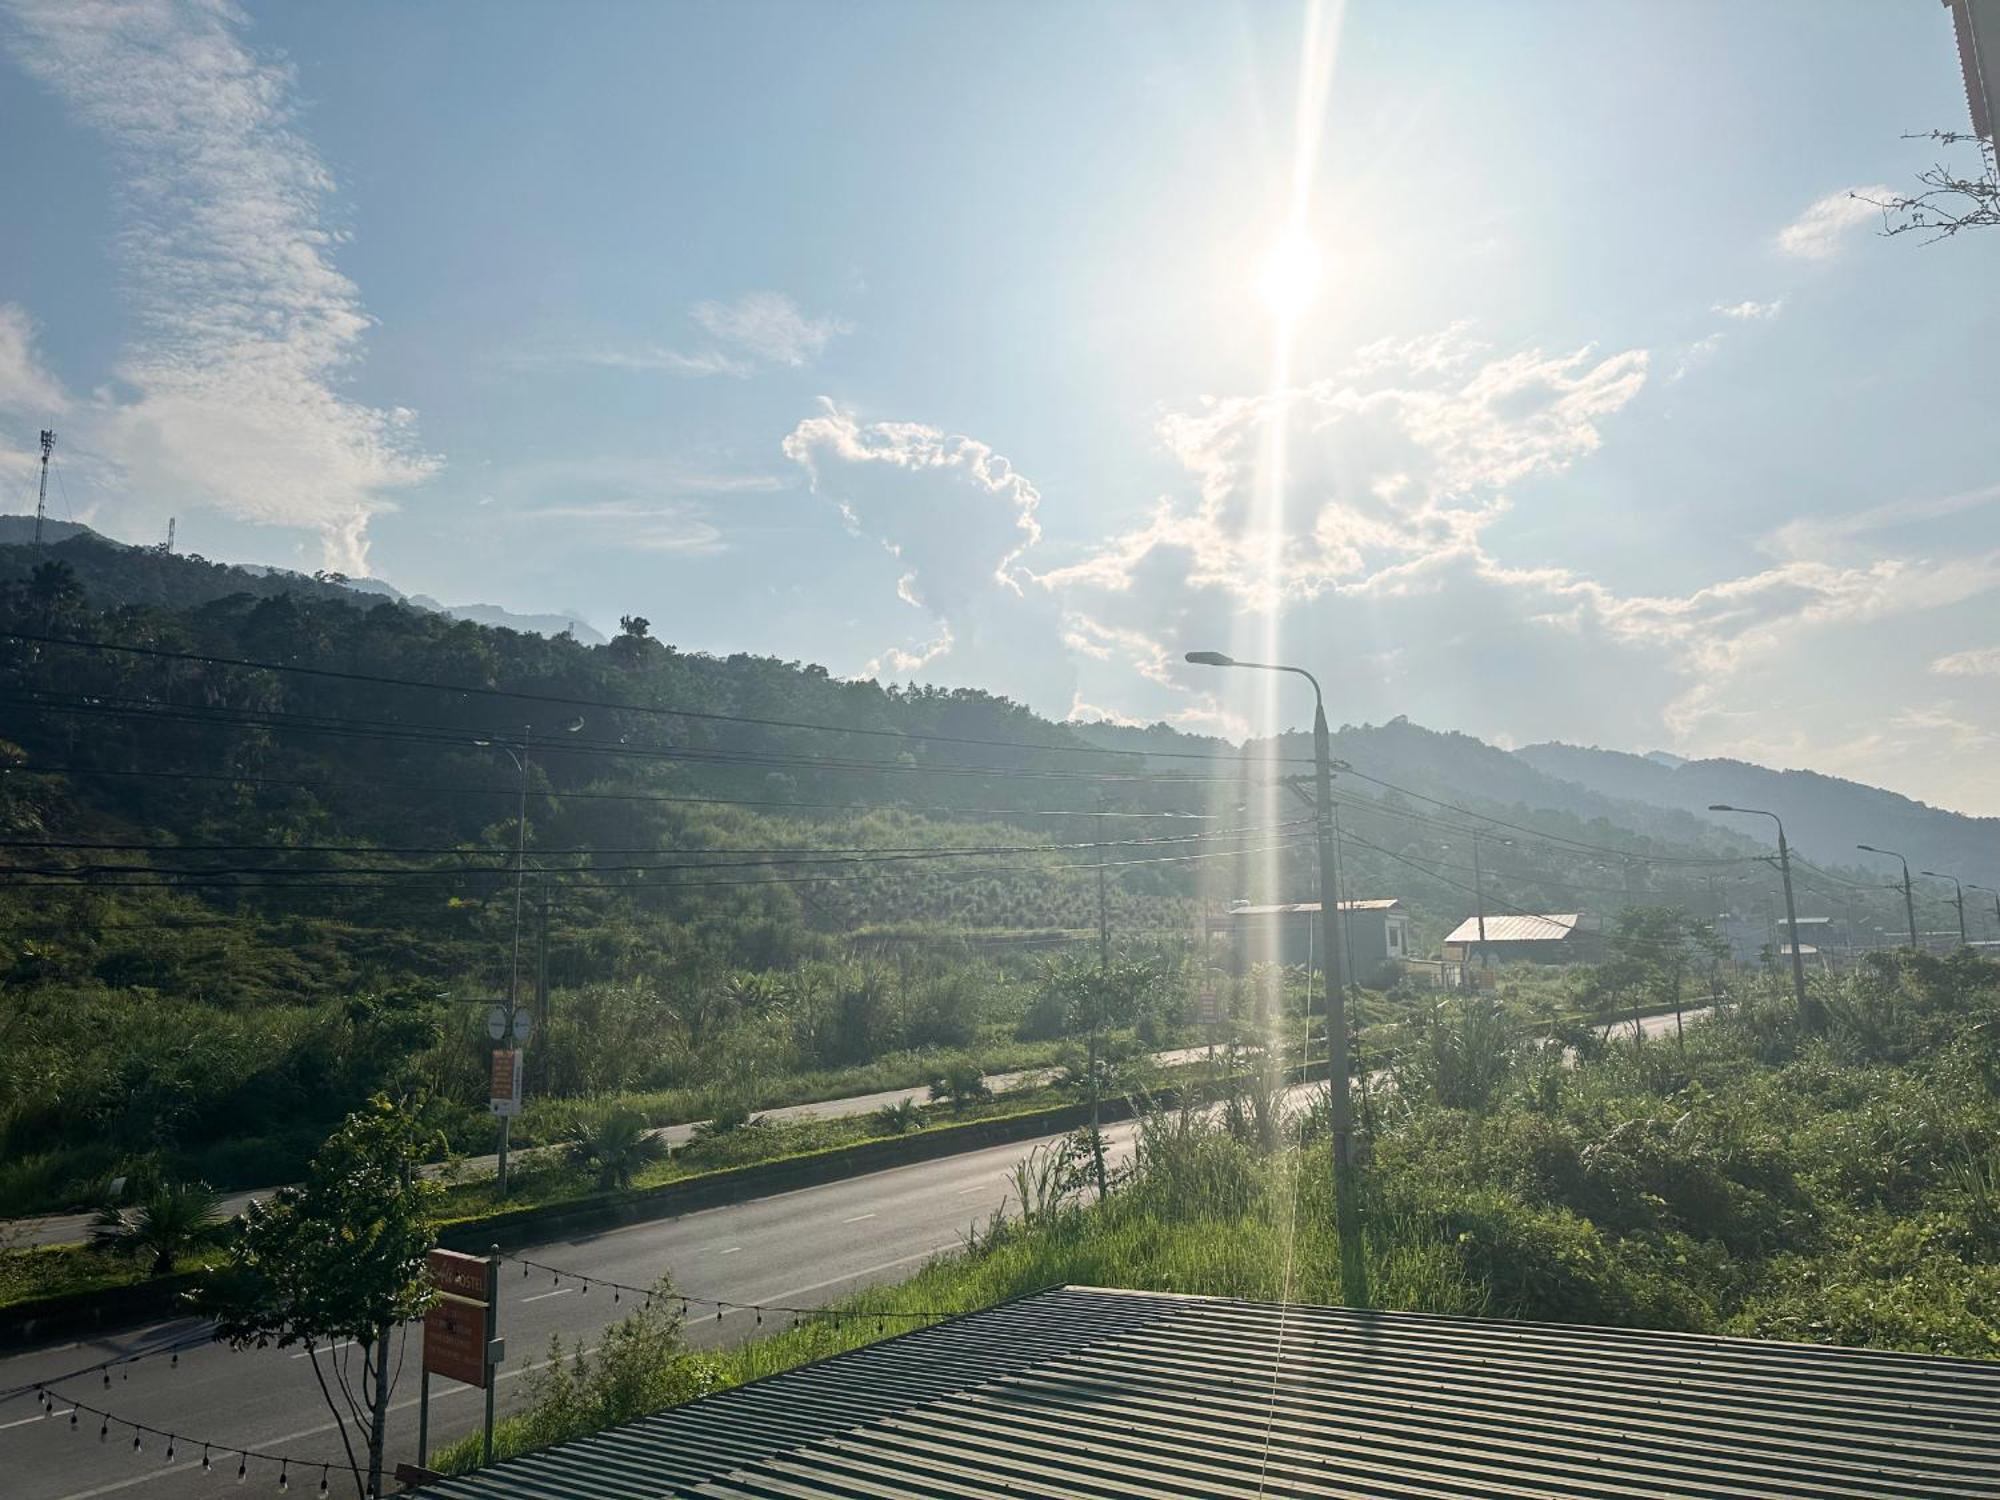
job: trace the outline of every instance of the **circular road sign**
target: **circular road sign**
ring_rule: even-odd
[[[498,1041],[506,1038],[509,1022],[509,1010],[505,1005],[495,1004],[488,1011],[486,1021],[486,1030],[492,1040]]]

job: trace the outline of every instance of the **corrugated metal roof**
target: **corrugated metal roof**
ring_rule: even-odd
[[[1321,902],[1300,902],[1263,905],[1233,904],[1226,915],[1233,917],[1308,914],[1318,914],[1321,910]],[[1388,911],[1400,907],[1401,903],[1397,898],[1345,900],[1338,903],[1336,910],[1343,912],[1370,911]]]
[[[1925,1500],[2000,1495],[2000,1364],[1744,1340],[1065,1288],[930,1327],[426,1489],[436,1500],[774,1500],[778,1497],[1039,1497],[1043,1500],[1311,1496],[1382,1500],[1672,1497],[1676,1500]]]
[[[1582,920],[1581,915],[1573,913],[1544,915],[1489,915],[1484,919],[1485,933],[1484,940],[1487,944],[1513,942],[1562,940],[1574,933]],[[1479,918],[1466,918],[1443,941],[1448,944],[1475,944],[1481,941]]]

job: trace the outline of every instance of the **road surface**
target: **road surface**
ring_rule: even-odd
[[[964,1232],[1004,1204],[1010,1170],[1036,1143],[1008,1144],[671,1218],[544,1242],[519,1251],[528,1258],[631,1285],[648,1285],[667,1272],[685,1293],[740,1302],[815,1306],[873,1284],[904,1279],[937,1254],[959,1248]],[[20,1500],[88,1500],[114,1494],[156,1500],[217,1496],[234,1483],[237,1450],[243,1447],[307,1459],[290,1473],[297,1495],[317,1495],[319,1462],[346,1461],[306,1359],[293,1350],[235,1351],[207,1344],[182,1354],[177,1370],[159,1357],[115,1373],[108,1391],[97,1376],[57,1383],[57,1391],[151,1426],[187,1434],[170,1466],[156,1437],[135,1454],[127,1428],[100,1442],[96,1417],[69,1428],[64,1402],[45,1420],[31,1393],[0,1404],[0,1492]],[[496,1389],[502,1414],[519,1403],[526,1376],[544,1361],[553,1335],[589,1344],[624,1308],[599,1289],[588,1293],[510,1268],[503,1279],[501,1325],[510,1353]],[[199,1325],[184,1319],[84,1343],[59,1345],[0,1359],[0,1393],[197,1331]],[[434,1447],[478,1429],[482,1398],[473,1389],[434,1382],[431,1431]],[[415,1345],[392,1406],[391,1463],[416,1456]],[[740,1340],[760,1332],[752,1312],[691,1317],[690,1336],[698,1346]],[[1113,1161],[1128,1160],[1137,1126],[1127,1121],[1105,1132]],[[199,1469],[203,1437],[230,1445],[226,1461],[216,1449],[214,1473]],[[251,1487],[273,1492],[277,1471],[252,1466]],[[1647,1034],[1672,1034],[1673,1016],[1648,1018]],[[329,1476],[330,1494],[340,1495],[338,1473]]]
[[[759,1110],[757,1116],[775,1121],[843,1118],[866,1114],[907,1101],[928,1102],[929,1092],[927,1085]],[[0,1221],[0,1246],[73,1244],[85,1241],[93,1215],[85,1213]],[[997,1094],[1040,1085],[1055,1075],[1055,1069],[1036,1069],[985,1076],[988,1090]],[[242,1212],[253,1198],[268,1197],[276,1189],[267,1187],[224,1195],[219,1206],[225,1218]],[[667,1140],[676,1150],[693,1138],[698,1121],[663,1126],[651,1133]],[[1168,1068],[1197,1060],[1206,1054],[1200,1046],[1155,1053],[1155,1065]],[[497,1159],[488,1155],[461,1159],[457,1170],[469,1176],[491,1176]]]

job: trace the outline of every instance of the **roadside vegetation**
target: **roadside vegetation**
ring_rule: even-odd
[[[2000,969],[1967,953],[1949,959],[1887,954],[1816,990],[1825,1024],[1807,1031],[1782,988],[1760,988],[1652,1040],[1554,1039],[1486,996],[1446,998],[1404,1024],[1386,1050],[1394,1086],[1370,1090],[1365,1120],[1375,1144],[1362,1209],[1374,1304],[1383,1308],[1750,1336],[2000,1359]],[[1341,1299],[1324,1104],[1283,1113],[1274,1132],[1252,1086],[1221,1112],[1157,1111],[1144,1120],[1138,1153],[1101,1204],[1090,1191],[1089,1142],[1076,1138],[1026,1155],[1009,1208],[910,1280],[838,1303],[837,1314],[724,1351],[693,1351],[671,1315],[634,1323],[612,1359],[564,1350],[535,1383],[530,1410],[502,1425],[499,1452],[514,1453],[903,1330],[896,1312],[967,1310],[1064,1282],[1323,1304]],[[460,1444],[443,1461],[463,1468],[476,1454]]]

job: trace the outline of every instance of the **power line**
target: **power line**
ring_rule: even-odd
[[[1248,758],[1193,751],[1128,751],[1088,745],[1052,745],[932,732],[869,727],[851,727],[806,721],[628,703],[577,696],[535,693],[479,685],[444,683],[288,663],[279,663],[126,644],[86,641],[19,631],[0,631],[0,638],[93,651],[295,674],[376,686],[392,686],[572,709],[588,708],[615,712],[806,731],[1065,754],[1106,755],[1129,759],[1151,757],[1235,763]],[[1310,765],[1309,758],[1270,756],[1265,760]]]
[[[72,695],[72,701],[58,703],[47,690],[32,690],[40,696],[0,696],[0,703],[77,716],[102,716],[223,728],[254,729],[470,748],[481,738],[504,743],[505,733],[466,727],[178,705],[149,700],[93,695]],[[1159,785],[1241,784],[1238,778],[1084,771],[969,763],[911,763],[683,746],[640,746],[625,742],[567,737],[532,742],[542,756],[590,754],[707,764],[757,766],[835,772],[892,773]]]
[[[1100,816],[1095,810],[977,807],[876,802],[834,802],[546,788],[536,791],[538,796],[560,801],[606,801],[792,809],[903,813],[913,815],[1082,818]],[[229,773],[61,766],[0,766],[0,775],[76,776],[222,782],[231,784],[309,789],[344,789],[374,794],[387,790],[431,796],[446,795],[518,796],[518,786],[469,786],[451,783],[293,778],[237,775]],[[1100,815],[1111,818],[1220,821],[1219,814],[1178,811],[1110,810]]]
[[[0,883],[97,888],[183,889],[221,885],[230,889],[260,889],[241,882],[244,876],[277,877],[278,883],[266,889],[320,888],[391,889],[396,880],[498,876],[504,878],[514,873],[510,868],[423,870],[303,870],[264,866],[181,872],[133,866],[16,867],[0,868]],[[935,872],[932,878],[965,878],[970,876],[1080,872],[1147,865],[1189,863],[1221,858],[1245,858],[1295,847],[1306,841],[1295,838],[1262,847],[1113,861],[1002,865],[964,870]],[[834,882],[847,878],[845,873],[675,882],[599,881],[596,888],[660,891],[701,889],[739,885],[777,885]],[[662,865],[589,867],[553,867],[531,872],[544,876],[586,876],[603,872],[706,871],[729,865]],[[854,871],[866,871],[891,862],[886,860],[849,859],[840,861]],[[796,864],[819,862],[809,859],[745,863]],[[112,875],[143,878],[99,878]]]
[[[689,849],[661,849],[658,845],[539,847],[531,851],[539,856],[588,856],[608,854],[748,855],[781,856],[883,855],[941,857],[1170,845],[1238,837],[1299,827],[1307,820],[1295,819],[1272,824],[1118,840],[1055,842],[1015,845],[941,846],[917,845],[797,846],[707,846]],[[515,851],[502,848],[470,848],[463,845],[425,846],[255,843],[167,844],[156,842],[104,842],[36,839],[0,841],[0,851],[15,849],[44,851],[133,852],[172,856],[251,852],[266,853],[389,856],[453,856],[513,860]],[[600,866],[604,868],[653,868],[649,866]]]

